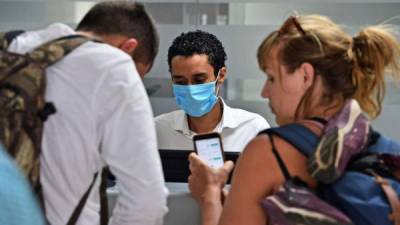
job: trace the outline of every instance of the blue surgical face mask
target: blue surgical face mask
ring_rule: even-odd
[[[185,111],[185,113],[193,117],[200,117],[211,111],[218,99],[215,89],[216,89],[216,81],[208,82],[208,83],[192,85],[181,85],[173,84],[173,91],[177,104],[181,109]],[[218,80],[219,74],[218,72],[217,80]]]

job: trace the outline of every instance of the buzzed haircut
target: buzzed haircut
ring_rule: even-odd
[[[152,64],[158,52],[159,44],[159,37],[154,23],[152,18],[146,11],[143,4],[131,1],[104,1],[106,2],[101,2],[92,7],[83,18],[77,27],[77,31],[88,31],[98,35],[120,35],[125,36],[128,38],[135,38],[138,42],[138,46],[134,52],[133,59],[139,62]]]
[[[227,58],[224,47],[219,39],[214,35],[210,33],[201,30],[197,30],[183,33],[179,36],[175,38],[172,44],[169,48],[168,53],[168,60],[169,68],[171,68],[171,62],[174,56],[183,56],[188,57],[192,56],[196,54],[204,54],[208,56],[208,61],[210,65],[214,68],[214,72],[215,76],[222,67],[225,67],[225,62]]]

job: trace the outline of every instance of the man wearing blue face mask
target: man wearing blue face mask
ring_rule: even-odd
[[[221,42],[212,34],[202,31],[197,30],[191,32],[183,33],[174,40],[168,51],[168,62],[173,84],[173,92],[178,106],[183,109],[160,115],[156,119],[156,124],[159,149],[177,149],[188,150],[193,149],[192,137],[196,134],[215,131],[221,134],[225,151],[242,151],[248,142],[260,131],[269,127],[269,125],[264,118],[257,114],[240,109],[232,108],[225,104],[222,98],[218,97],[219,91],[226,77],[227,73],[225,65],[226,58],[226,54]]]

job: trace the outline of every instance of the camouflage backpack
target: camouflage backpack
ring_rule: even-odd
[[[41,143],[43,123],[49,116],[57,111],[53,104],[45,101],[44,94],[46,83],[45,71],[47,67],[57,62],[77,47],[89,39],[81,36],[68,36],[46,43],[31,51],[25,54],[19,54],[8,52],[7,49],[12,39],[23,32],[16,31],[11,32],[0,33],[0,140],[9,153],[15,160],[30,181],[35,191],[38,191],[39,186],[39,158],[41,150]]]

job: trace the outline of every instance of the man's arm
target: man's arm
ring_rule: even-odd
[[[119,194],[110,223],[111,224],[127,224],[131,225],[162,224],[163,217],[167,210],[166,203],[167,191],[164,184],[162,169],[157,147],[155,130],[152,111],[147,95],[138,74],[135,74],[135,70],[131,61],[126,62],[116,65],[110,70],[109,75],[103,83],[103,87],[98,90],[99,95],[97,99],[99,103],[97,107],[103,109],[96,124],[100,124],[98,129],[102,135],[101,140],[102,155],[103,159],[117,179]]]

